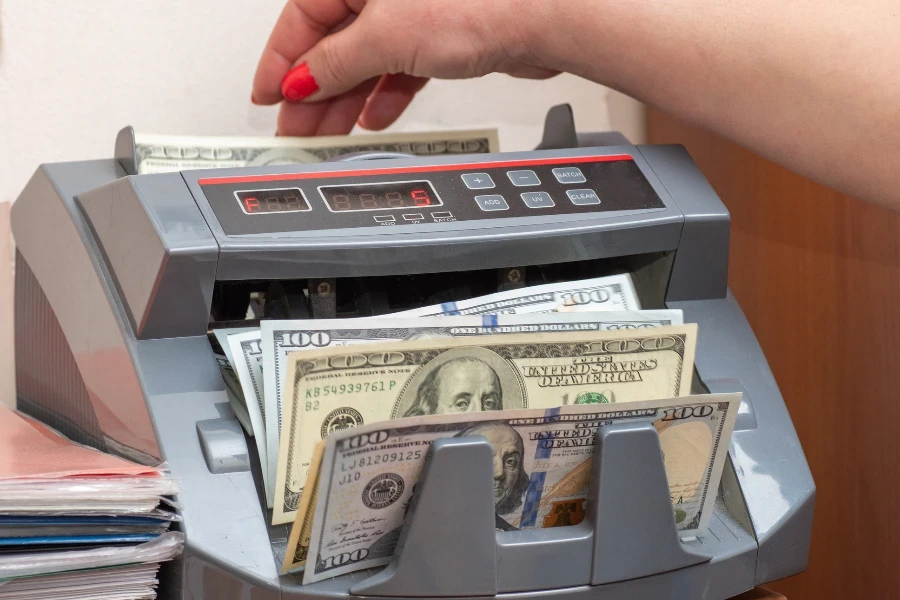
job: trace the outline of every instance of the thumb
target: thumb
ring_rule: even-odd
[[[357,21],[335,33],[327,35],[296,61],[294,67],[283,77],[281,84],[282,94],[287,101],[296,102],[305,100],[318,101],[335,96],[352,89],[367,80],[386,73],[387,57],[384,53],[392,46],[373,39]],[[379,48],[377,52],[371,48]]]

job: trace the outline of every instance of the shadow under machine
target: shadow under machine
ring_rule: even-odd
[[[323,163],[137,175],[131,128],[120,133],[115,158],[42,165],[13,206],[13,232],[17,243],[15,311],[18,401],[20,409],[43,419],[78,441],[150,464],[164,460],[182,483],[178,499],[186,542],[183,556],[162,570],[161,598],[233,598],[456,597],[721,600],[806,569],[815,489],[800,443],[767,362],[741,310],[727,288],[729,214],[682,146],[633,146],[618,134],[575,134],[569,111],[551,110],[540,150],[513,153],[334,161]],[[300,575],[279,575],[290,526],[270,526],[256,453],[233,416],[208,336],[209,328],[267,318],[324,318],[378,315],[530,285],[593,277],[629,271],[644,309],[677,308],[700,328],[693,388],[702,392],[744,392],[711,525],[703,537],[679,541],[671,528],[655,526],[672,507],[638,477],[615,475],[641,473],[643,459],[626,445],[595,463],[595,477],[620,477],[616,494],[591,499],[585,526],[516,532],[473,531],[458,508],[470,500],[467,480],[426,473],[422,495],[449,496],[430,507],[447,522],[438,540],[410,534],[389,568],[358,572],[302,587]],[[444,470],[466,456],[445,452]],[[414,526],[420,505],[408,516]]]

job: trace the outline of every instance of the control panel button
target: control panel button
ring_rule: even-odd
[[[502,195],[481,195],[479,196],[475,196],[475,200],[482,211],[493,211],[508,210],[509,207]]]
[[[374,220],[379,223],[394,222],[396,218],[392,215],[375,215]]]
[[[495,187],[495,184],[489,174],[485,173],[468,173],[460,175],[468,189],[491,189]]]
[[[565,167],[561,168],[555,168],[551,170],[558,182],[563,184],[578,183],[584,183],[586,180],[580,169],[576,167]]]
[[[600,204],[601,202],[595,191],[590,189],[576,189],[572,190],[567,190],[567,195],[572,203],[575,205],[593,205]]]
[[[424,218],[423,214],[421,213],[414,213],[410,214],[404,214],[402,215],[404,220],[413,221],[419,220],[423,220]]]
[[[522,199],[528,208],[547,208],[555,206],[555,204],[550,195],[546,192],[526,192],[519,195]]]
[[[436,221],[455,220],[455,219],[452,213],[448,211],[442,211],[440,212],[435,212],[431,213],[432,218]]]
[[[541,182],[535,172],[531,170],[518,170],[516,171],[508,171],[507,176],[514,185],[519,187],[540,185]]]

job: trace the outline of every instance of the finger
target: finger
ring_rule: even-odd
[[[378,77],[368,80],[353,90],[329,101],[329,107],[317,128],[316,135],[346,135],[351,131],[359,118],[368,98],[378,82]]]
[[[289,0],[282,11],[263,51],[254,77],[252,99],[256,104],[273,104],[279,102],[282,98],[280,86],[283,78],[299,57],[310,49],[333,29],[347,19],[351,12],[350,0]],[[358,4],[360,0],[352,0],[353,4]]]
[[[560,71],[547,69],[540,67],[526,66],[522,66],[514,70],[511,70],[508,74],[516,78],[536,80],[547,80],[560,74]]]
[[[396,41],[383,39],[379,28],[371,25],[364,12],[358,19],[341,31],[331,33],[322,39],[298,60],[298,64],[287,73],[281,83],[281,92],[286,100],[294,102],[304,101],[315,102],[336,96],[348,91],[365,81],[393,70],[402,62],[395,54],[404,49]],[[394,65],[394,69],[387,66]]]
[[[276,126],[276,136],[296,136],[303,137],[315,135],[317,129],[322,118],[328,110],[328,103],[296,104],[284,102],[280,105]]]
[[[428,78],[419,77],[402,74],[392,74],[383,76],[363,109],[359,122],[361,127],[371,130],[381,130],[391,125],[400,116],[410,103],[417,92],[421,90],[428,81]]]
[[[277,127],[278,135],[304,136],[315,135],[344,135],[350,132],[358,119],[367,98],[377,84],[377,78],[372,78],[351,91],[329,101],[314,103],[283,103],[280,108]]]

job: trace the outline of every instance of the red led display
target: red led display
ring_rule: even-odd
[[[412,181],[410,182],[390,182],[352,185],[322,186],[319,189],[324,199],[333,212],[343,212],[441,206],[442,202],[428,181]]]
[[[309,211],[310,207],[300,189],[294,188],[287,189],[236,191],[235,195],[244,213],[249,214],[264,214]]]

